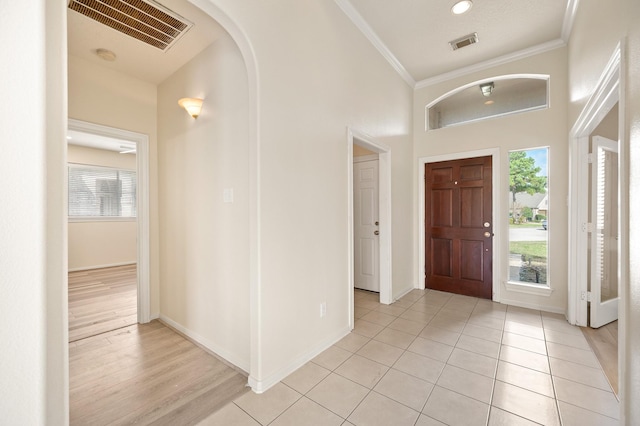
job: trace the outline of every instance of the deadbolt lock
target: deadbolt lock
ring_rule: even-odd
[[[484,226],[485,228],[489,228],[491,226],[489,222],[484,222]]]
[[[379,225],[379,221],[376,221],[375,224],[375,226],[378,226]]]

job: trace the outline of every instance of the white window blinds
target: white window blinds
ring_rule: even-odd
[[[132,218],[136,217],[136,171],[91,166],[77,165],[69,165],[68,194],[68,213],[70,218],[87,217],[113,217]]]

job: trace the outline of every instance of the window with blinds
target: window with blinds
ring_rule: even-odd
[[[77,165],[69,165],[68,172],[68,218],[136,218],[136,171],[93,166]]]

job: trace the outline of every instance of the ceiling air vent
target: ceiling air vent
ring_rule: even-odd
[[[453,51],[470,45],[478,42],[478,37],[477,33],[474,33],[467,35],[457,39],[449,42],[450,45]]]
[[[71,0],[68,6],[69,8],[116,30],[164,51],[171,47],[192,25],[182,17],[155,3],[141,0]]]

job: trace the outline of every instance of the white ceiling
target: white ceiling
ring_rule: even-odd
[[[68,54],[73,55],[138,78],[151,83],[159,84],[222,35],[225,31],[213,19],[185,0],[161,0],[156,2],[194,24],[175,44],[166,51],[161,50],[97,22],[75,11],[67,9],[68,41]],[[113,51],[117,56],[114,62],[105,61],[97,56],[95,52],[99,47]]]
[[[487,63],[494,63],[501,58],[515,57],[527,50],[556,47],[564,43],[563,34],[567,34],[576,0],[474,0],[472,8],[465,14],[456,16],[450,12],[455,0],[335,0],[342,9],[398,70],[410,84],[445,78],[453,72]],[[449,41],[475,32],[478,34],[479,43],[454,51],[450,48]]]
[[[475,0],[472,9],[464,15],[455,16],[449,11],[455,0],[334,0],[398,71],[408,84],[418,86],[451,77],[453,73],[460,73],[486,65],[508,60],[526,53],[561,46],[566,39],[577,0]],[[159,0],[159,4],[192,22],[194,26],[166,53],[98,23],[74,11],[68,10],[68,47],[71,54],[156,84],[164,80],[220,36],[224,30],[212,19],[186,0]],[[474,32],[478,33],[479,43],[454,51],[447,42]],[[116,62],[104,61],[94,54],[97,48],[105,48],[117,53]]]

